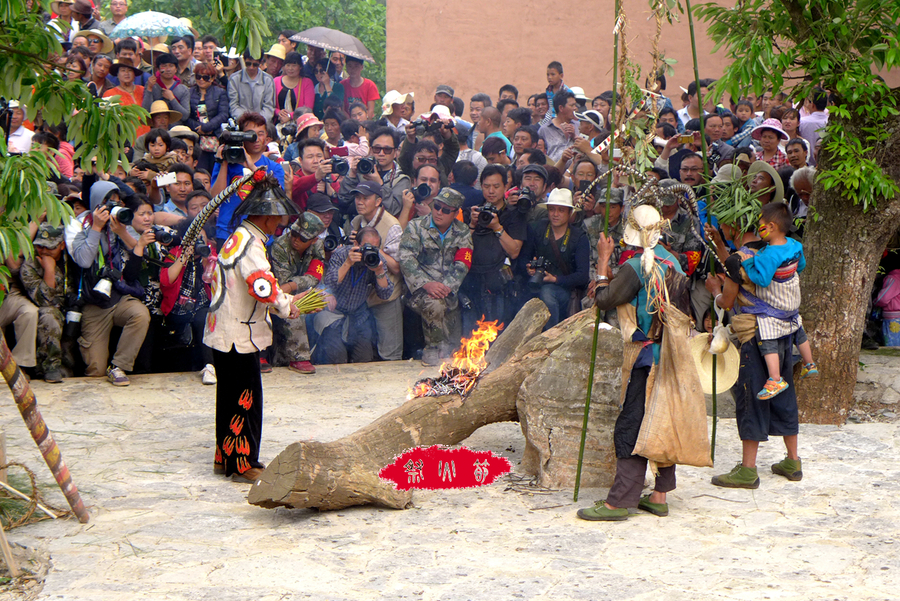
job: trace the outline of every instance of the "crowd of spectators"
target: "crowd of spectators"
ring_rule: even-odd
[[[115,385],[128,385],[128,373],[194,369],[206,385],[217,380],[202,333],[212,297],[208,274],[236,225],[231,217],[243,191],[222,203],[187,261],[180,242],[191,221],[211,199],[251,168],[266,167],[303,214],[270,240],[269,255],[279,285],[290,295],[320,286],[330,294],[329,309],[303,320],[274,320],[274,343],[261,358],[264,372],[274,365],[313,375],[316,364],[416,358],[431,366],[449,357],[481,318],[508,323],[529,298],[540,297],[550,309],[549,328],[592,302],[598,235],[604,229],[606,189],[609,153],[597,151],[609,134],[612,90],[591,96],[566,82],[562,63],[553,60],[546,69],[547,87],[526,96],[511,84],[472,96],[467,103],[445,84],[426,100],[393,89],[382,95],[364,73],[364,61],[312,46],[300,49],[285,30],[262,56],[229,54],[212,35],[188,35],[168,40],[110,39],[116,25],[128,14],[127,0],[112,0],[105,21],[88,0],[58,0],[47,26],[59,32],[67,53],[57,58],[67,77],[84,79],[94,95],[144,107],[150,115],[129,147],[130,164],[107,173],[74,160],[67,123],[25,122],[22,107],[14,108],[8,134],[10,152],[48,152],[58,167],[50,186],[76,213],[63,227],[32,223],[35,258],[7,260],[12,282],[0,310],[0,326],[14,325],[16,359],[33,375],[55,383],[70,375],[105,376]],[[655,145],[659,155],[647,176],[690,184],[702,198],[711,177],[748,172],[763,202],[787,202],[798,221],[806,216],[830,96],[823,89],[804,99],[769,93],[734,98],[712,95],[713,80],[700,80],[667,99],[665,78],[659,78]],[[702,283],[705,247],[691,234],[694,219],[673,203],[661,209],[673,227],[662,242],[694,280],[694,319],[700,329],[711,301]],[[617,176],[612,179],[609,231],[618,244],[610,265],[612,272],[638,250],[624,245],[625,200],[635,191]],[[225,143],[221,133],[230,124],[245,136],[242,142]],[[701,136],[709,143],[709,165],[702,165]]]

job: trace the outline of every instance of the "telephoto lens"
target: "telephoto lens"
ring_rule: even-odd
[[[423,183],[413,188],[412,191],[416,201],[420,202],[426,199],[431,193],[431,187],[427,184]]]

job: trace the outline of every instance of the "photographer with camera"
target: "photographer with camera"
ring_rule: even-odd
[[[512,264],[517,258],[527,237],[527,216],[505,202],[508,179],[507,169],[496,165],[488,165],[482,173],[481,181],[485,204],[480,207],[471,207],[469,223],[473,247],[472,264],[460,288],[460,296],[465,295],[471,302],[470,308],[462,307],[463,336],[467,336],[476,326],[476,321],[482,317],[489,321],[497,320],[508,324],[510,316],[506,309],[507,285],[512,279]]]
[[[417,169],[419,165],[424,163],[423,154],[433,155],[433,159],[429,156],[426,161],[435,165],[441,173],[442,181],[446,182],[447,176],[458,158],[459,154],[459,142],[453,129],[454,123],[449,109],[443,105],[435,105],[430,113],[424,113],[416,120],[406,126],[406,136],[401,144],[398,162],[405,174],[410,175]],[[426,140],[430,141],[434,146],[421,145]],[[439,145],[432,140],[436,137],[443,142]]]
[[[150,323],[149,313],[138,297],[143,297],[143,290],[135,284],[141,267],[140,261],[129,261],[123,265],[124,252],[119,236],[127,234],[124,227],[132,222],[133,214],[129,209],[119,206],[119,191],[115,184],[105,181],[97,181],[90,188],[90,215],[85,216],[82,230],[75,235],[72,246],[67,249],[71,257],[81,269],[80,277],[82,297],[85,301],[81,323],[81,336],[77,339],[85,362],[87,377],[101,377],[105,375],[114,386],[126,386],[130,383],[124,372],[131,370]],[[123,328],[114,357],[107,363],[110,332],[115,325]]]
[[[366,300],[373,291],[380,300],[389,300],[394,290],[394,285],[388,277],[388,271],[380,247],[383,241],[377,230],[371,227],[364,227],[357,232],[354,246],[342,246],[332,254],[324,281],[326,287],[336,300],[335,310],[323,310],[314,317],[315,329],[319,336],[312,354],[312,363],[317,364],[333,364],[370,362],[376,358],[376,332],[374,318]]]
[[[293,163],[294,167],[291,195],[293,203],[302,211],[306,211],[308,196],[316,192],[333,197],[340,186],[332,180],[336,165],[345,166],[349,171],[349,165],[343,157],[334,157],[329,160],[329,154],[325,142],[317,138],[307,138],[299,143],[298,148],[299,158]]]
[[[588,284],[589,278],[590,251],[588,238],[581,228],[571,227],[569,221],[574,209],[572,194],[568,189],[556,189],[551,192],[547,204],[548,219],[538,221],[532,225],[523,253],[527,257],[534,257],[526,267],[532,292],[543,301],[550,311],[550,318],[545,326],[545,331],[571,315],[570,306],[579,309],[583,290]]]
[[[216,162],[212,175],[212,188],[209,193],[214,197],[227,187],[235,178],[243,177],[245,168],[252,171],[264,166],[280,183],[284,187],[284,170],[280,165],[263,155],[267,138],[265,118],[261,114],[248,112],[242,115],[237,123],[237,131],[227,128],[221,135],[221,143],[216,153]],[[236,192],[219,206],[216,233],[217,248],[221,248],[225,241],[233,231],[231,224],[233,213],[242,200]]]
[[[314,214],[308,211],[300,216],[273,244],[270,251],[272,270],[282,290],[287,294],[295,294],[317,287],[323,278],[326,263],[323,241],[318,237],[325,229],[325,224]],[[273,321],[274,344],[272,364],[276,366],[286,365],[293,371],[303,374],[315,374],[315,368],[310,361],[310,347],[306,319],[285,320],[274,316]],[[313,193],[310,200],[323,195]]]
[[[468,227],[456,219],[464,200],[463,196],[450,188],[443,188],[433,201],[430,214],[412,220],[403,232],[400,245],[399,261],[404,278],[410,293],[405,303],[422,317],[425,348],[422,361],[424,365],[437,365],[442,357],[449,357],[459,344],[461,332],[458,291],[472,263],[472,240]],[[436,171],[430,165],[422,168]]]
[[[383,300],[373,290],[368,299],[368,305],[374,315],[378,341],[378,352],[383,360],[398,360],[402,359],[403,343],[402,305],[400,298],[402,291],[402,277],[400,267],[397,261],[402,230],[398,221],[384,209],[381,195],[383,187],[373,181],[362,181],[353,191],[358,215],[350,222],[351,239],[363,228],[373,228],[379,233],[381,240],[380,248],[382,258],[388,270],[388,276],[393,286],[393,292],[387,300]]]
[[[154,222],[158,225],[173,227],[187,216],[186,198],[194,191],[194,169],[182,163],[177,163],[168,168],[168,173],[175,175],[175,182],[165,186],[165,194],[168,198],[161,210],[154,215]]]
[[[414,186],[403,193],[403,207],[397,220],[404,231],[408,223],[417,218],[429,215],[432,208],[433,200],[441,189],[441,176],[436,166],[429,164],[425,164],[418,167],[414,174]]]
[[[353,214],[355,210],[355,195],[352,191],[362,182],[367,181],[375,183],[381,186],[380,196],[383,209],[396,218],[403,208],[403,193],[411,188],[410,177],[403,173],[396,159],[398,154],[399,134],[387,127],[380,127],[372,133],[368,161],[359,160],[352,165],[350,171],[342,180],[339,195],[342,214]],[[374,165],[370,162],[374,158]]]
[[[549,180],[549,175],[544,165],[528,164],[518,172],[520,185],[516,188],[512,188],[508,191],[507,198],[508,204],[515,206],[521,211],[526,212],[528,224],[547,218],[547,208],[545,204],[546,192]],[[521,198],[522,206],[518,206]]]

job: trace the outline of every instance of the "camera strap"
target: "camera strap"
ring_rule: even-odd
[[[562,255],[552,231],[551,227],[549,224],[544,238],[549,238],[549,244],[563,275],[568,276],[570,273],[568,266],[563,259]],[[571,228],[567,228],[563,241],[562,247],[565,251],[569,240]]]

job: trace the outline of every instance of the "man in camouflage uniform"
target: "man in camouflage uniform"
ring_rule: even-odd
[[[270,250],[272,270],[282,290],[288,294],[293,295],[318,286],[324,276],[325,260],[323,241],[318,236],[325,228],[324,222],[311,212],[304,212],[275,242]],[[310,361],[310,348],[305,319],[285,320],[273,315],[274,345],[273,364],[277,366],[288,365],[289,369],[304,374],[315,374],[315,368]]]
[[[43,374],[45,381],[51,383],[61,383],[63,378],[62,365],[63,352],[61,342],[64,321],[63,310],[66,292],[66,257],[63,235],[65,229],[61,226],[55,228],[44,222],[39,228],[33,243],[35,250],[34,257],[23,262],[20,271],[20,277],[25,293],[38,308],[37,348],[38,371]]]
[[[448,358],[460,343],[461,326],[457,292],[471,265],[472,259],[472,240],[467,223],[455,219],[465,200],[462,194],[450,188],[443,188],[434,199],[430,215],[419,217],[409,223],[401,238],[399,254],[400,267],[410,293],[405,303],[422,317],[426,347],[423,356],[423,365],[437,365],[442,357]]]

